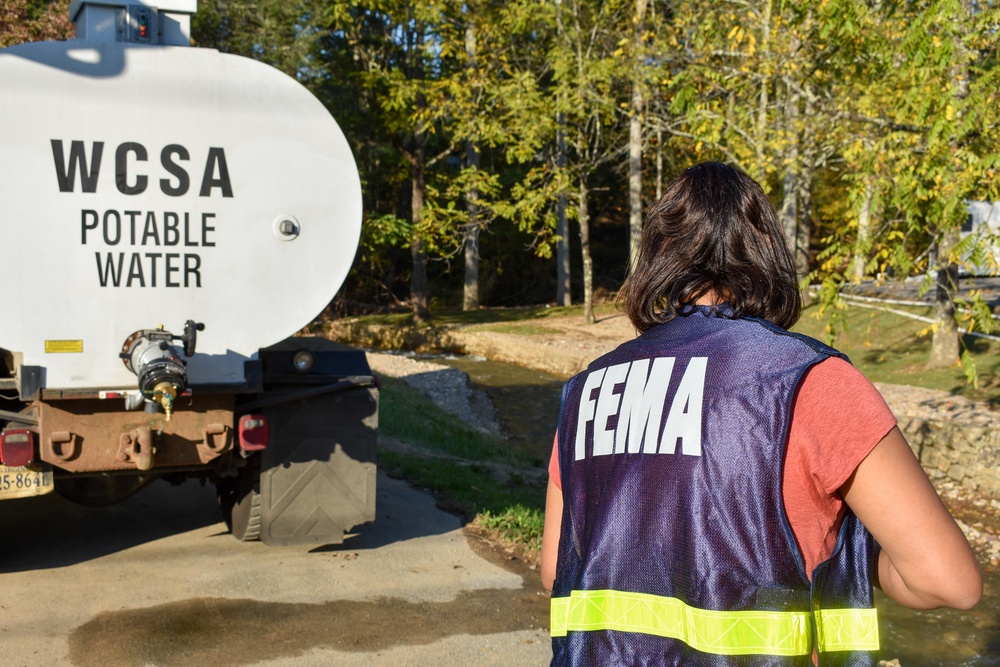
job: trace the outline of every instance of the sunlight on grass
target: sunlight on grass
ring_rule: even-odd
[[[485,528],[497,531],[503,534],[517,534],[529,549],[540,550],[544,521],[544,512],[538,507],[517,504],[506,509],[503,513],[497,514],[487,510],[477,517],[476,522]]]
[[[397,379],[391,378],[382,378],[379,425],[380,433],[435,452],[470,459],[524,464],[528,460],[519,455],[518,451],[497,438],[476,430],[437,406],[422,392]]]
[[[962,340],[974,357],[979,377],[978,390],[968,383],[960,365],[947,369],[926,369],[931,343],[930,334],[921,335],[928,327],[927,323],[905,317],[894,313],[853,306],[846,310],[845,328],[835,338],[833,345],[848,356],[856,367],[873,381],[922,387],[941,390],[975,399],[987,400],[995,396],[1000,388],[1000,342],[966,335]],[[794,330],[825,341],[828,317],[816,318],[817,307],[806,308]],[[897,309],[926,317],[932,315],[931,308],[893,306]]]
[[[380,465],[392,475],[404,478],[416,486],[431,489],[443,509],[454,512],[493,532],[502,539],[532,552],[540,548],[541,528],[543,522],[544,490],[539,484],[526,483],[524,472],[530,465],[530,459],[508,444],[468,427],[457,418],[439,408],[422,393],[400,380],[384,377],[380,397],[380,434],[443,455],[439,457],[397,453],[383,448],[379,453]],[[497,464],[505,466],[498,472]]]

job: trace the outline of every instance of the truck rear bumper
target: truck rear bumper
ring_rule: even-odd
[[[148,413],[140,411],[124,411],[119,401],[83,399],[36,402],[35,409],[39,419],[38,429],[41,460],[70,472],[145,470],[205,465],[233,448],[233,396],[225,395],[179,397],[177,407],[169,423],[163,413]]]

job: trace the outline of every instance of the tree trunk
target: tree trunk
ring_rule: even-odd
[[[571,287],[571,273],[569,239],[569,225],[567,213],[567,198],[564,193],[560,193],[556,201],[557,213],[557,224],[556,233],[558,237],[556,244],[557,270],[557,297],[556,301],[558,306],[572,306]],[[557,165],[561,172],[565,169],[567,162],[567,148],[565,136],[565,115],[560,111],[557,115]]]
[[[797,121],[796,128],[800,151],[800,164],[798,186],[796,194],[797,200],[798,215],[796,244],[797,252],[795,259],[797,273],[802,279],[809,274],[811,260],[810,251],[813,226],[812,207],[812,191],[813,181],[818,162],[816,136],[813,122],[807,122],[799,134]],[[804,113],[806,119],[812,119],[814,115],[813,99],[807,88]],[[799,108],[796,104],[796,115]]]
[[[593,305],[593,265],[590,252],[589,239],[589,217],[588,200],[589,192],[585,178],[582,174],[579,183],[579,198],[578,207],[583,274],[584,296],[584,315],[587,323],[593,325],[596,321]]]
[[[779,216],[787,247],[793,258],[797,257],[797,237],[798,213],[796,192],[797,188],[797,180],[796,166],[790,163],[786,163],[783,178],[783,196]]]
[[[957,240],[957,231],[947,234],[938,244],[938,269],[935,281],[935,319],[930,354],[926,368],[946,368],[956,366],[959,362],[959,335],[955,316],[956,312],[954,300],[957,293],[958,279],[958,266],[950,261],[950,249]]]
[[[859,283],[865,278],[868,252],[871,244],[871,205],[874,195],[874,184],[870,181],[866,184],[858,220],[858,234],[854,252],[852,271],[854,281]]]
[[[426,244],[421,227],[421,222],[426,195],[425,171],[426,167],[426,134],[419,124],[413,132],[414,150],[408,156],[411,163],[411,216],[412,230],[411,247],[412,267],[410,296],[414,320],[418,325],[430,320],[429,303],[429,285],[427,275],[427,265]],[[421,56],[424,32],[418,27],[415,36],[416,45],[413,51],[416,55],[415,74],[414,78],[422,79],[423,71]],[[426,98],[422,92],[418,92],[414,100],[418,117],[426,107]]]
[[[480,307],[479,281],[479,245],[480,225],[478,199],[479,194],[477,189],[471,189],[466,195],[466,203],[469,219],[466,228],[464,248],[464,268],[463,310],[474,310]],[[475,145],[470,140],[467,144],[467,157],[469,166],[478,168],[479,158]]]
[[[767,175],[765,151],[764,153],[767,131],[769,96],[769,88],[771,84],[771,77],[769,71],[760,72],[760,83],[759,106],[757,112],[757,119],[755,140],[756,166],[755,178],[761,183],[765,183]],[[770,44],[772,12],[772,0],[765,0],[765,13],[762,18],[761,33],[761,46],[760,50],[765,69],[770,67]]]
[[[633,82],[631,117],[629,121],[629,267],[634,266],[638,253],[642,227],[642,200],[641,196],[642,182],[642,127],[640,114],[643,101],[641,89],[638,82]]]
[[[638,253],[642,227],[642,152],[643,146],[642,117],[644,102],[642,84],[643,59],[642,44],[642,37],[647,0],[636,0],[634,16],[632,89],[629,130],[629,267],[634,266]]]
[[[656,169],[656,201],[659,202],[663,193],[663,162],[662,139],[662,130],[657,127]]]
[[[798,228],[800,216],[798,196],[800,191],[801,166],[797,123],[798,111],[798,95],[786,86],[783,118],[785,142],[783,162],[784,168],[782,183],[782,201],[779,211],[779,219],[781,223],[787,247],[795,262],[798,274],[803,275],[799,268]]]
[[[810,248],[812,227],[811,204],[811,189],[813,174],[809,161],[804,161],[801,166],[800,175],[798,181],[797,202],[798,216],[796,234],[796,247],[795,264],[797,273],[800,278],[804,278],[808,275],[810,268]]]
[[[466,205],[469,218],[466,227],[464,247],[464,261],[463,310],[468,311],[478,309],[480,305],[479,280],[479,248],[480,222],[478,201],[480,192],[473,187],[466,195]],[[477,50],[474,19],[470,17],[466,25],[465,38],[465,45],[468,71],[473,72],[476,66]],[[479,170],[479,154],[475,141],[469,140],[466,144],[466,163],[468,168]]]
[[[951,226],[939,235],[937,247],[937,261],[938,271],[935,282],[935,321],[930,356],[927,364],[927,368],[943,368],[957,365],[960,361],[959,350],[960,343],[955,316],[956,310],[954,300],[958,293],[958,267],[952,260],[952,250],[959,240],[960,230]],[[950,74],[954,85],[955,106],[959,109],[955,123],[961,123],[961,110],[968,91],[969,72],[964,68],[967,61],[964,43],[956,37],[955,42],[956,59]],[[971,11],[970,2],[963,1],[962,6],[967,16]]]
[[[416,152],[416,159],[412,167],[411,219],[414,231],[411,240],[412,271],[411,278],[411,305],[415,322],[419,324],[425,323],[430,320],[429,303],[429,287],[427,275],[427,257],[425,249],[425,241],[418,226],[422,213],[425,199],[424,160],[424,153],[422,145]]]

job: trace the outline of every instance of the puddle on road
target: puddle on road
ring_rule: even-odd
[[[69,658],[76,667],[171,667],[210,664],[214,667],[241,667],[267,660],[294,657],[318,648],[349,652],[374,652],[401,646],[424,645],[456,635],[488,635],[549,627],[549,594],[541,586],[538,572],[519,559],[501,552],[477,535],[466,531],[467,543],[478,556],[522,578],[521,589],[489,589],[461,592],[450,602],[414,602],[399,598],[380,598],[366,601],[342,600],[320,603],[282,603],[248,599],[198,598],[144,608],[101,613],[69,634]]]
[[[268,602],[245,599],[199,598],[140,609],[104,612],[73,631],[69,638],[69,658],[77,667],[166,667],[210,664],[216,667],[237,667],[271,659],[297,656],[316,648],[355,652],[372,652],[402,645],[423,645],[458,634],[484,635],[548,627],[548,597],[540,595],[536,588],[527,585],[520,590],[494,589],[462,592],[451,602],[413,602],[397,598],[385,598],[369,601],[332,601],[321,604]]]

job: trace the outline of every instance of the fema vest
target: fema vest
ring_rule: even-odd
[[[871,580],[874,540],[848,509],[832,557],[815,568],[811,586],[785,512],[782,497],[782,471],[794,392],[807,368],[839,352],[817,341],[754,318],[734,319],[709,307],[690,307],[682,316],[650,330],[599,359],[565,385],[558,434],[558,450],[564,506],[551,613],[552,665],[811,666],[815,650],[819,665],[874,665],[879,636]]]

